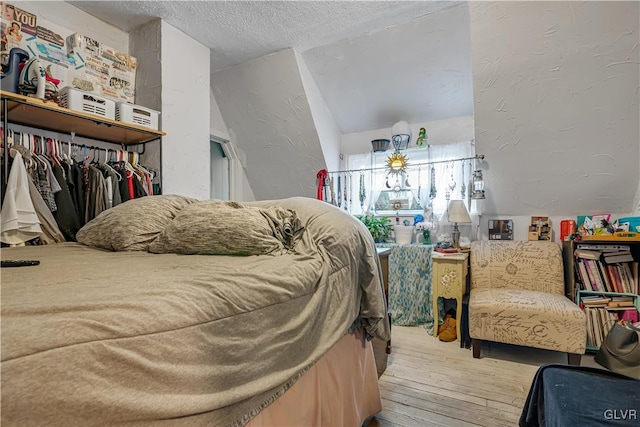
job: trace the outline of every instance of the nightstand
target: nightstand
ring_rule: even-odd
[[[457,340],[461,340],[460,326],[462,317],[462,300],[466,287],[466,280],[468,268],[468,253],[446,254],[442,254],[434,251],[432,254],[433,268],[433,276],[432,292],[434,324],[434,337],[438,336],[438,297],[451,298],[456,300],[456,318]]]

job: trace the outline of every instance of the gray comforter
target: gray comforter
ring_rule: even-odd
[[[278,201],[252,203],[257,206],[279,206],[296,211],[306,230],[292,252],[279,256],[250,256],[244,257],[108,252],[73,243],[46,246],[2,249],[2,259],[40,259],[40,266],[2,270],[1,298],[2,334],[1,339],[2,426],[47,425],[54,426],[127,424],[132,425],[242,425],[285,391],[349,329],[361,324],[370,336],[387,339],[389,330],[383,319],[386,311],[375,247],[366,229],[359,221],[332,206],[311,199],[297,198]]]

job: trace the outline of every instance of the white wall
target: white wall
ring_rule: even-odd
[[[295,52],[295,56],[302,81],[321,146],[325,161],[329,170],[337,170],[339,164],[341,137],[341,132],[318,87],[302,56]]]
[[[639,87],[640,75],[639,23],[640,3],[636,2],[470,2],[470,10],[476,150],[487,155],[485,177],[487,197],[485,212],[489,214],[527,217],[531,215],[562,216],[608,212],[621,215],[634,210],[633,201],[639,184],[640,134]]]
[[[136,75],[136,88],[135,103],[158,111],[162,110],[162,74],[161,51],[161,20],[157,19],[141,26],[132,31],[129,35],[129,53],[137,58],[138,64]],[[160,153],[161,140],[147,143],[141,160],[143,164],[161,172],[159,177],[154,178],[154,183],[163,184],[162,191],[164,187],[161,165]],[[162,123],[163,119],[162,111],[159,118],[159,129],[163,129]]]
[[[282,198],[294,196],[315,196],[316,171],[327,168],[293,50],[287,49],[216,72],[211,75],[212,89],[232,139],[247,156],[246,173],[256,198],[260,200]]]
[[[230,136],[226,125],[223,118],[218,104],[213,92],[213,88],[210,88],[210,133],[211,135],[223,140],[230,140]]]
[[[428,137],[428,144],[439,144],[454,143],[466,141],[470,141],[474,139],[474,120],[472,116],[459,117],[421,123],[410,123],[410,127],[412,132],[412,138],[410,147],[414,147],[420,128],[424,127]],[[391,128],[385,128],[347,134],[342,136],[341,149],[341,154],[353,154],[370,152],[372,148],[371,141],[375,139],[391,139]]]
[[[245,171],[246,163],[246,154],[238,148],[236,142],[232,138],[225,123],[214,95],[212,87],[210,93],[211,106],[210,109],[210,135],[220,141],[227,141],[226,144],[231,144],[231,148],[236,154],[238,159],[229,158],[229,169],[232,182],[229,194],[231,200],[242,201],[254,201],[255,197],[252,190]]]
[[[168,134],[162,140],[163,194],[180,194],[201,199],[208,199],[210,195],[210,110],[209,49],[178,30],[163,20],[161,24],[162,92],[162,130]]]

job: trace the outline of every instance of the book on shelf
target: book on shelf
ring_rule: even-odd
[[[613,292],[622,292],[622,290],[620,286],[613,270],[613,266],[611,265],[603,265],[603,270],[604,268],[605,273],[609,279],[612,289]]]
[[[628,262],[633,262],[634,258],[630,252],[624,253],[617,253],[603,254],[602,257],[603,262],[610,264]]]
[[[602,251],[598,250],[586,249],[576,249],[574,252],[574,256],[584,259],[599,260],[602,254]]]
[[[577,280],[576,287],[590,291],[620,293],[633,293],[638,294],[639,288],[639,262],[637,248],[630,245],[619,244],[585,243],[578,243],[573,253],[575,261],[575,267]]]
[[[610,296],[610,300],[607,304],[607,307],[611,309],[620,309],[631,308],[635,307],[634,302],[634,297],[630,296]]]
[[[576,263],[575,262],[576,267],[578,270],[578,275],[582,284],[582,287],[586,290],[594,290],[589,276],[584,263],[582,260],[578,259]]]
[[[596,307],[595,308],[587,307],[585,310],[585,315],[587,322],[587,345],[598,347],[599,348],[613,326],[614,322],[622,318],[622,314],[619,312],[610,312],[604,308]],[[637,316],[637,311],[634,311]]]
[[[618,314],[618,318],[632,323],[637,323],[639,318],[639,314],[637,310],[635,309],[628,309]]]
[[[597,296],[594,296],[590,297],[584,297],[581,299],[581,303],[582,303],[584,307],[607,307],[609,302],[610,302],[610,298],[606,297]]]
[[[598,265],[597,261],[590,259],[583,259],[584,264],[585,263],[588,274],[591,279],[591,283],[594,290],[601,291],[607,291],[607,290],[600,274]]]
[[[631,249],[629,245],[602,244],[587,244],[579,243],[577,245],[577,249],[583,249],[600,251],[604,252],[608,252],[627,251]]]

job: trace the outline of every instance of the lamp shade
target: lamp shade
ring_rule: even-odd
[[[410,127],[407,121],[400,121],[396,123],[395,123],[392,128],[392,135],[409,134],[411,133]]]
[[[468,211],[465,205],[463,200],[450,200],[448,208],[448,221],[451,223],[471,223],[472,221]]]

